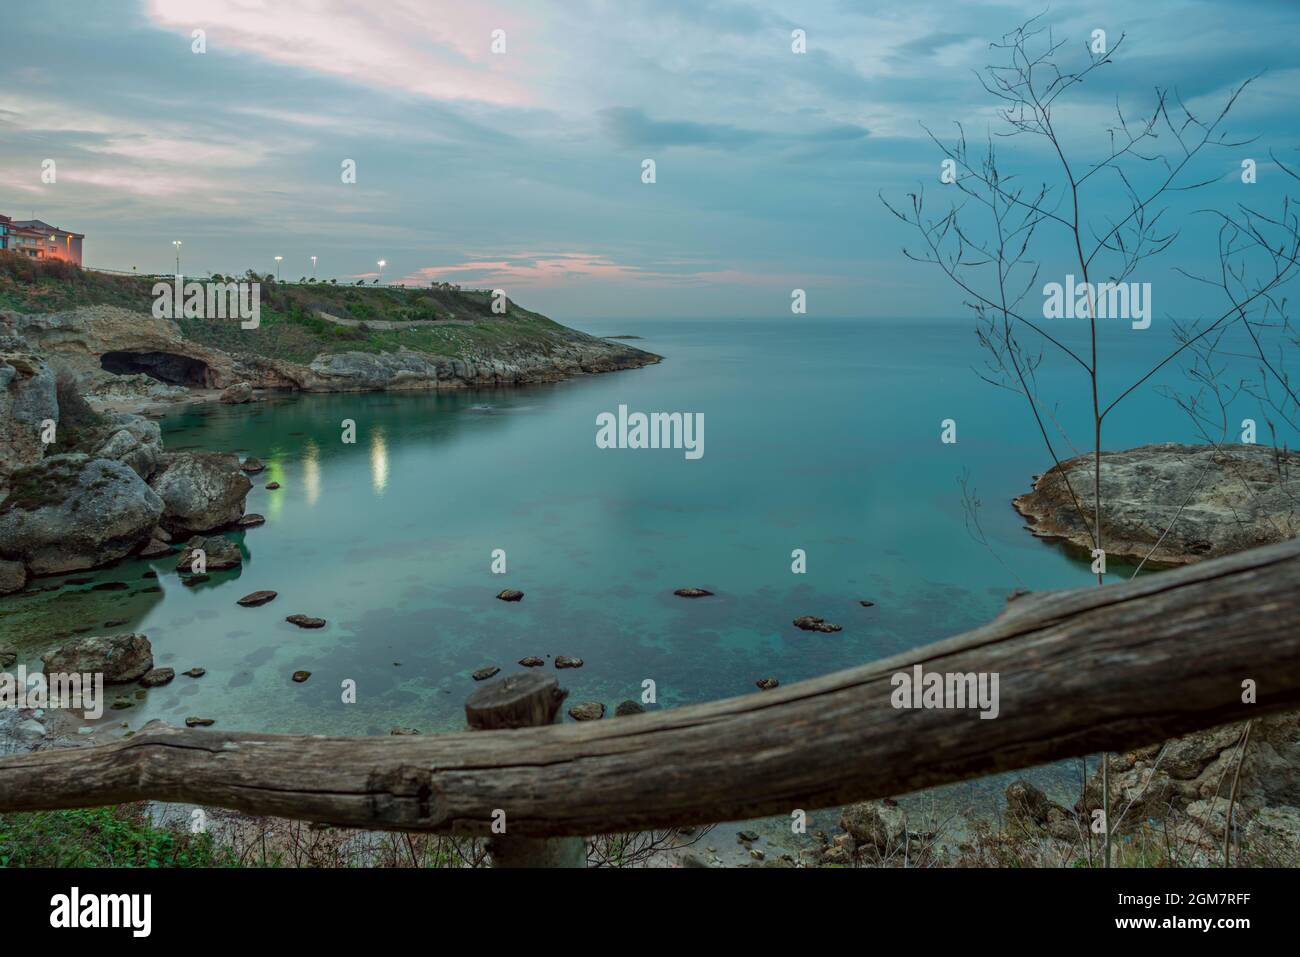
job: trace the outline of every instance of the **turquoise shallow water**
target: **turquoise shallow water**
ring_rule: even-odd
[[[635,333],[666,361],[644,369],[519,390],[453,394],[290,395],[243,407],[201,406],[175,412],[162,421],[167,447],[236,450],[268,462],[247,501],[268,523],[239,535],[246,563],[193,590],[180,587],[171,561],[130,562],[93,573],[97,581],[128,581],[129,591],[97,592],[68,587],[0,602],[5,632],[29,663],[73,630],[113,621],[150,636],[158,665],[207,668],[204,679],[180,678],[107,721],[212,717],[222,729],[385,735],[394,724],[434,731],[460,727],[473,670],[492,663],[509,672],[523,655],[581,656],[585,667],[561,673],[573,701],[602,700],[610,710],[654,679],[660,708],[751,692],[764,675],[790,682],[868,661],[978,625],[999,612],[1009,591],[1090,584],[1087,567],[1028,535],[1008,502],[1049,464],[1022,399],[978,380],[982,356],[969,326],[961,323],[810,321],[653,321],[588,326],[599,334]],[[633,410],[702,412],[706,454],[692,462],[678,450],[601,450],[595,444],[596,416],[623,403]],[[1195,437],[1191,426],[1169,400],[1144,387],[1107,429],[1108,448]],[[1113,386],[1132,378],[1169,340],[1117,329],[1104,336]],[[1059,417],[1086,444],[1084,379],[1058,363],[1044,382],[1064,388],[1074,375],[1076,404],[1060,406]],[[968,535],[958,479],[965,471],[982,501],[981,520],[998,560]],[[798,631],[790,620],[809,613],[844,626],[834,635]],[[258,588],[280,592],[270,605],[244,610],[235,599]],[[329,620],[321,631],[302,631],[283,620],[296,611]],[[671,595],[680,586],[708,587],[718,597],[690,602]],[[958,443],[940,443],[940,420],[957,419]],[[508,574],[491,573],[491,552],[505,549]],[[791,573],[791,551],[806,550],[807,574]],[[495,600],[506,586],[527,593],[517,605]],[[341,442],[343,419],[357,422],[356,445]],[[356,704],[341,702],[344,680],[357,682]],[[299,668],[313,673],[304,685],[289,681]]]

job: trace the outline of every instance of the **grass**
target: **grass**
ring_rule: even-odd
[[[260,282],[260,328],[244,331],[236,320],[176,319],[186,338],[233,353],[306,363],[320,354],[345,351],[392,352],[405,348],[428,354],[468,360],[504,359],[522,352],[548,353],[575,333],[547,318],[508,302],[505,314],[492,313],[492,293],[487,290],[463,290],[451,284],[404,288],[348,285],[328,282],[277,283],[273,276],[260,276],[250,271],[243,276],[213,276],[215,280]],[[116,275],[86,270],[63,262],[35,260],[0,251],[0,310],[31,314],[58,312],[85,306],[108,305],[146,312],[153,308],[153,284],[172,277]],[[375,329],[366,322],[422,323],[391,329]],[[321,313],[362,323],[357,326],[346,326],[321,318]]]
[[[143,867],[147,868],[232,866],[227,852],[216,849],[212,837],[206,834],[193,834],[175,827],[160,827],[150,822],[143,803],[100,808],[0,814],[0,867]]]

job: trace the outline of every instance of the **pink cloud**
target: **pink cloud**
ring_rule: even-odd
[[[243,51],[290,66],[345,78],[371,87],[388,88],[438,100],[474,100],[507,105],[526,104],[532,99],[526,86],[516,78],[523,57],[509,45],[511,33],[524,35],[526,20],[487,3],[449,3],[433,5],[417,0],[392,0],[362,4],[340,0],[278,0],[270,5],[239,0],[148,0],[147,13],[158,26],[180,33],[188,46],[193,29],[206,30],[207,56]],[[492,54],[492,30],[506,30],[507,54]]]
[[[753,271],[738,269],[664,269],[665,265],[687,265],[683,260],[647,267],[621,263],[607,256],[582,252],[521,253],[499,260],[473,260],[449,265],[422,267],[397,280],[412,285],[426,285],[435,281],[508,289],[531,289],[564,287],[586,282],[672,287],[704,285],[719,286],[769,286],[794,288],[815,280],[821,284],[840,280],[834,277],[779,272],[774,270]]]

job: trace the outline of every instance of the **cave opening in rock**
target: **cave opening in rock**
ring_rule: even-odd
[[[206,363],[190,357],[166,352],[133,352],[113,351],[102,354],[101,367],[106,371],[117,375],[144,374],[167,384],[194,387],[207,387],[211,385],[211,373]]]

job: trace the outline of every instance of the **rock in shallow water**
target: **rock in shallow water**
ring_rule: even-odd
[[[247,382],[238,382],[224,389],[219,396],[219,402],[226,404],[244,404],[250,402],[253,397],[253,387]]]
[[[710,597],[715,593],[701,588],[688,587],[678,589],[674,591],[674,595],[681,597],[688,598]]]
[[[568,715],[577,721],[599,720],[604,717],[605,707],[603,702],[581,702],[568,709]]]
[[[583,659],[562,655],[555,657],[555,668],[560,669],[581,668],[584,663]]]
[[[763,690],[768,690],[773,689],[779,686],[779,682],[776,678],[770,677],[766,677],[756,681],[756,686]]]
[[[630,699],[622,702],[615,708],[615,716],[626,716],[636,714],[644,713],[645,709],[640,703]]]
[[[169,667],[161,667],[159,668],[154,668],[144,674],[140,680],[140,684],[146,687],[155,687],[167,684],[175,679],[175,670]]]
[[[838,632],[842,630],[841,626],[827,622],[823,618],[812,616],[801,616],[793,620],[793,624],[802,630],[829,633]]]
[[[277,598],[278,592],[267,590],[259,590],[244,596],[237,601],[237,604],[244,607],[255,607],[263,605]]]
[[[527,656],[517,661],[521,666],[530,667],[539,667],[545,664],[544,659],[534,656]]]
[[[112,636],[92,636],[76,639],[47,654],[42,657],[45,673],[102,673],[106,684],[128,683],[138,680],[153,668],[152,648],[148,638],[141,634],[123,634]]]
[[[496,597],[502,601],[513,602],[519,602],[524,596],[524,592],[513,589],[504,589]]]
[[[160,471],[149,482],[164,504],[165,508],[161,523],[171,532],[207,532],[233,524],[243,516],[246,496],[252,484],[240,469],[237,455],[187,451],[164,454]]]
[[[305,629],[318,629],[325,626],[326,620],[322,618],[317,618],[301,614],[295,614],[286,617],[286,621]]]
[[[206,570],[211,571],[228,569],[240,566],[243,560],[239,545],[223,536],[195,536],[185,542],[176,564],[176,570],[181,571],[191,571],[200,549],[203,553]]]
[[[485,680],[494,676],[501,670],[496,666],[486,666],[473,672],[472,675],[473,680],[480,681]]]

